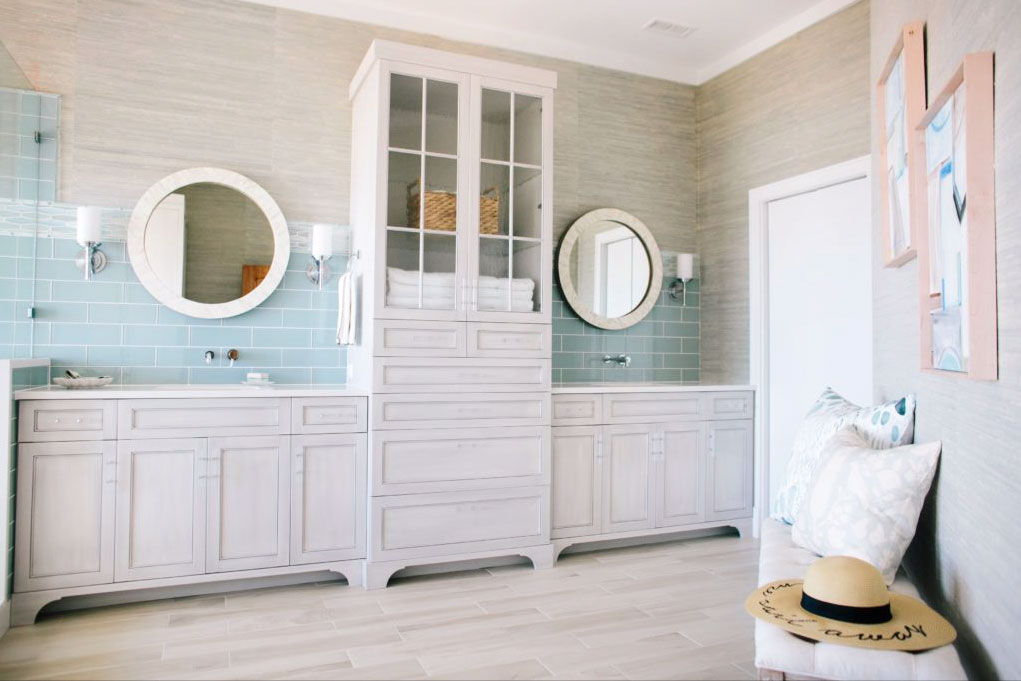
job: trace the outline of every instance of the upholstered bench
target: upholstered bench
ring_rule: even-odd
[[[761,620],[755,620],[756,665],[760,679],[795,679],[806,678],[829,679],[967,679],[955,648],[951,645],[919,653],[874,650],[824,643],[816,643],[796,636]],[[774,520],[765,520],[762,525],[758,581],[759,585],[787,578],[801,578],[807,567],[819,557],[793,544],[789,526]],[[918,592],[901,570],[891,590],[918,597]]]

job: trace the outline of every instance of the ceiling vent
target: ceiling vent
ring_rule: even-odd
[[[697,30],[696,28],[682,25],[659,19],[652,19],[643,26],[643,30],[651,31],[667,35],[677,39],[685,38],[689,36]]]

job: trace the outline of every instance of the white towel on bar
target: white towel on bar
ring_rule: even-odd
[[[338,345],[346,346],[355,345],[355,317],[354,294],[353,290],[354,284],[353,276],[350,272],[346,272],[338,278],[338,317],[336,341]]]

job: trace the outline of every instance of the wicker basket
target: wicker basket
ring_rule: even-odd
[[[456,194],[448,192],[426,191],[424,195],[424,223],[429,230],[456,231]],[[480,234],[499,234],[499,192],[495,186],[484,191],[480,199]],[[420,228],[420,203],[423,194],[417,181],[409,186],[407,205],[409,227]]]
[[[424,196],[424,222],[428,229],[446,231],[456,231],[456,194],[447,192],[425,191]],[[409,227],[420,228],[420,203],[423,193],[417,180],[408,189],[409,194],[407,203]]]

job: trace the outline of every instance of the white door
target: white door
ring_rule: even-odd
[[[676,526],[700,522],[705,519],[705,447],[706,431],[704,422],[662,426],[659,435],[659,452],[656,465],[656,492],[654,496],[656,504],[656,527]]]
[[[162,200],[153,211],[147,223],[144,239],[145,250],[150,264],[157,277],[171,292],[183,295],[184,291],[186,235],[185,207],[185,195],[174,192]]]
[[[652,483],[652,456],[656,427],[651,424],[605,426],[603,430],[604,443],[603,470],[603,511],[602,530],[607,533],[644,529],[653,526],[654,512],[651,493]]]
[[[18,460],[14,591],[19,592],[107,583],[113,582],[114,511],[116,475],[116,447],[113,441],[20,444]]]
[[[210,438],[208,444],[209,460],[207,494],[207,572],[215,572],[283,566],[288,564],[289,506],[289,438],[285,436],[240,436],[221,438]]]
[[[771,500],[782,483],[797,429],[810,406],[827,385],[858,404],[870,404],[872,399],[872,363],[871,226],[869,181],[864,177],[770,202],[767,211],[767,304],[768,392],[767,396],[769,469],[768,492]]]
[[[364,558],[365,554],[366,465],[366,434],[292,436],[291,541],[290,561],[292,565]]]
[[[206,439],[187,439],[118,441],[118,459],[115,558],[115,581],[121,581],[201,574],[205,571],[205,515]]]
[[[707,425],[708,464],[707,469],[708,520],[719,520],[752,517],[753,499],[753,434],[752,421],[735,420],[711,422]]]
[[[599,534],[601,530],[602,455],[602,428],[598,425],[552,428],[552,465],[551,498],[552,538],[558,538]]]

